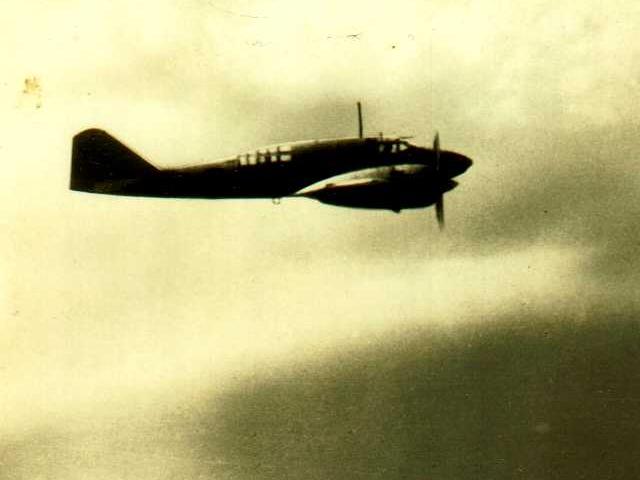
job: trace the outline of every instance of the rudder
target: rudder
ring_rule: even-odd
[[[79,133],[73,138],[71,166],[70,190],[98,193],[124,193],[126,187],[132,183],[136,183],[158,172],[156,168],[105,131],[97,129],[88,129]]]

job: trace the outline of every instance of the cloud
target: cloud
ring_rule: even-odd
[[[451,332],[428,328],[385,340],[373,339],[370,348],[342,353],[326,364],[308,363],[247,380],[221,399],[216,399],[210,418],[196,437],[199,455],[222,455],[228,463],[228,471],[239,477],[279,478],[285,474],[319,478],[348,476],[354,478],[457,478],[473,475],[483,478],[511,478],[515,472],[534,477],[577,476],[596,479],[606,475],[625,474],[636,462],[628,445],[638,438],[633,403],[638,392],[634,382],[629,382],[628,366],[639,362],[633,343],[638,341],[633,315],[613,318],[608,313],[592,311],[583,319],[550,317],[538,318],[512,311],[496,323]]]
[[[583,311],[550,310],[544,313],[523,307],[484,316],[469,324],[429,324],[417,318],[413,327],[369,336],[366,342],[356,342],[320,356],[311,354],[277,364],[262,364],[241,371],[222,390],[215,388],[217,376],[201,377],[191,395],[155,394],[100,408],[80,409],[62,424],[4,436],[1,443],[5,456],[3,473],[13,478],[26,478],[45,472],[55,478],[89,474],[109,477],[173,478],[177,471],[188,478],[214,475],[241,478],[280,478],[284,475],[320,478],[348,476],[358,478],[422,478],[426,475],[452,479],[472,474],[482,477],[512,478],[515,471],[538,478],[581,475],[585,480],[627,474],[636,464],[632,445],[638,440],[637,384],[633,367],[640,361],[636,346],[638,342],[637,310],[617,311],[585,301]],[[211,384],[202,390],[205,378]]]
[[[587,129],[580,133],[549,133],[545,136],[537,136],[532,132],[533,141],[521,149],[513,148],[501,150],[493,160],[493,168],[501,173],[492,179],[486,174],[482,180],[486,191],[491,190],[484,199],[483,193],[476,189],[474,197],[469,199],[469,214],[465,221],[462,236],[471,242],[493,245],[496,249],[513,243],[523,245],[547,241],[592,248],[596,257],[627,253],[608,268],[597,269],[596,274],[612,273],[617,269],[632,273],[636,266],[638,244],[632,219],[638,215],[638,187],[640,179],[636,173],[634,152],[636,139],[633,125],[623,128],[617,127]],[[525,132],[512,132],[516,136]]]

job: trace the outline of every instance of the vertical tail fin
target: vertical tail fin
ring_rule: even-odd
[[[73,139],[71,166],[70,189],[80,191],[99,193],[127,193],[127,186],[138,183],[158,172],[156,168],[127,147],[104,131],[97,129],[90,129],[78,133]]]

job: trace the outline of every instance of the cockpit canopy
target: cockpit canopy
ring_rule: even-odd
[[[388,138],[377,138],[378,146],[378,151],[381,153],[396,153],[400,152],[405,151],[410,148],[410,143],[402,139]]]

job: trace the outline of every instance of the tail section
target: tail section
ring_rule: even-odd
[[[134,194],[138,187],[158,172],[156,168],[127,147],[104,131],[97,129],[90,129],[78,133],[73,139],[70,190],[98,193],[127,194]]]

